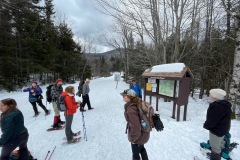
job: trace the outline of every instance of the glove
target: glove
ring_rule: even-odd
[[[154,114],[152,118],[153,118],[153,120],[154,126],[157,131],[162,131],[164,128],[162,121],[161,122],[159,114]]]

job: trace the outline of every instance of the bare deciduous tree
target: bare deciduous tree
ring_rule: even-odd
[[[235,22],[236,38],[236,44],[234,58],[233,70],[232,79],[230,87],[230,93],[229,98],[233,106],[232,111],[236,114],[238,119],[240,120],[240,2],[238,1],[232,1],[236,3],[232,3],[232,7],[231,9],[229,8],[230,4],[227,5],[224,0],[222,0],[222,3],[225,9],[229,15],[233,18]],[[228,3],[230,3],[229,1]]]

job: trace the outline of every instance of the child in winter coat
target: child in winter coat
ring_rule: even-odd
[[[224,90],[220,89],[212,89],[208,92],[210,92],[210,97],[213,101],[209,106],[207,113],[206,120],[203,127],[208,130],[209,130],[209,141],[211,148],[211,153],[210,160],[220,160],[221,158],[221,151],[223,147],[224,141],[224,135],[228,134],[230,129],[231,119],[231,103],[225,100],[223,100],[224,96],[226,96],[226,92]]]
[[[68,143],[73,143],[77,140],[73,138],[79,134],[77,133],[73,133],[71,127],[73,119],[73,115],[77,112],[76,111],[80,104],[75,101],[75,90],[73,86],[69,86],[65,88],[65,92],[62,93],[61,96],[65,96],[65,102],[67,109],[65,112],[66,124],[65,132],[67,139]]]
[[[148,156],[146,150],[144,146],[144,144],[148,142],[150,135],[150,133],[148,132],[142,132],[141,126],[140,117],[138,109],[138,104],[141,104],[141,99],[136,95],[135,91],[131,89],[127,89],[122,93],[121,94],[123,97],[123,101],[126,102],[125,107],[124,105],[125,110],[124,115],[127,122],[127,127],[126,131],[128,131],[128,139],[131,144],[132,152],[132,159],[135,160],[140,160],[140,154],[142,159],[143,160],[148,160]]]
[[[2,147],[0,159],[3,160],[9,160],[12,151],[19,147],[20,155],[19,159],[26,160],[30,160],[29,153],[27,146],[27,143],[29,135],[27,130],[25,126],[24,125],[24,120],[23,115],[20,110],[17,109],[17,104],[15,100],[10,98],[6,99],[4,99],[0,101],[0,110],[2,113],[0,117],[1,126],[2,134],[0,140],[0,146]]]
[[[38,86],[36,81],[33,81],[30,87],[23,90],[23,92],[29,92],[29,101],[33,107],[34,113],[35,113],[34,117],[38,116],[39,113],[37,107],[36,103],[44,110],[46,115],[48,115],[50,113],[43,104],[42,101],[42,89]]]

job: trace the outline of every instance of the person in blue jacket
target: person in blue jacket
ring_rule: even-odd
[[[24,118],[22,112],[18,109],[17,108],[17,104],[15,100],[10,98],[8,98],[0,101],[0,111],[2,112],[0,116],[1,128],[2,134],[0,140],[0,147],[2,147],[1,152],[0,160],[9,160],[12,152],[13,151],[18,147],[19,147],[20,156],[19,159],[24,160],[30,160],[30,157],[29,152],[27,146],[28,138],[29,136],[27,128],[24,125]]]
[[[36,103],[45,111],[46,115],[50,114],[49,113],[49,109],[48,111],[44,105],[43,106],[42,100],[43,98],[41,94],[42,94],[42,89],[38,86],[36,81],[33,81],[30,87],[28,88],[26,88],[22,91],[25,92],[29,92],[29,101],[33,107],[34,113],[35,113],[34,117],[38,116],[39,114]]]
[[[132,83],[130,85],[130,89],[134,90],[137,96],[141,98],[142,98],[142,89],[140,85],[138,84],[137,84],[136,80],[132,80]]]

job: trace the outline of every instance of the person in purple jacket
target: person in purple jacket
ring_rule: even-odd
[[[43,98],[41,94],[42,94],[42,89],[38,86],[36,81],[33,81],[30,87],[28,88],[26,88],[22,91],[25,92],[29,92],[29,101],[33,107],[34,113],[35,113],[34,117],[38,116],[39,114],[36,103],[45,111],[46,115],[50,114],[49,113],[49,109],[48,111],[44,105],[43,106],[42,100]]]

